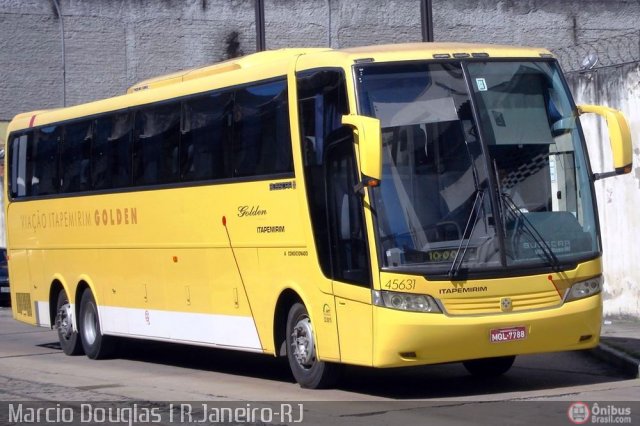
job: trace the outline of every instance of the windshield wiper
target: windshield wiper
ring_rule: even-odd
[[[500,194],[503,204],[516,219],[520,219],[523,227],[541,250],[547,260],[554,271],[559,271],[560,267],[559,260],[537,229],[520,209],[509,195],[501,192]],[[515,228],[520,227],[516,221]]]
[[[465,228],[461,237],[459,245],[455,255],[450,269],[448,273],[449,278],[453,278],[458,275],[460,268],[463,263],[470,241],[478,221],[478,216],[481,209],[484,198],[485,191],[478,188],[476,191],[474,202],[469,216],[466,223]],[[465,235],[468,235],[466,242],[466,244],[464,239]],[[469,233],[467,234],[469,227],[471,227]],[[461,249],[464,243],[464,250]]]
[[[465,226],[461,239],[450,269],[448,273],[449,278],[453,278],[457,276],[462,265],[472,236],[478,221],[478,215],[481,208],[485,192],[480,186],[480,182],[473,155],[471,153],[468,142],[465,137],[465,147],[470,161],[475,190],[475,197],[473,205]],[[461,251],[464,241],[465,235],[468,235],[467,240],[461,255]],[[466,233],[470,225],[471,228],[468,234]]]

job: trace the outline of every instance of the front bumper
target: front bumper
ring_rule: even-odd
[[[492,357],[594,348],[598,343],[602,318],[602,297],[598,295],[566,303],[556,308],[536,311],[476,316],[449,316],[442,314],[420,313],[407,312],[374,306],[374,322],[373,367],[395,367],[449,362]],[[525,326],[528,335],[525,339],[495,343],[490,342],[491,329]]]

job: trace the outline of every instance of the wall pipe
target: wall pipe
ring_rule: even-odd
[[[330,49],[331,47],[332,38],[331,29],[331,22],[332,24],[331,17],[331,4],[330,0],[326,0],[327,9],[328,15],[328,29],[327,33],[328,42],[327,40],[328,46]]]
[[[256,51],[259,52],[266,50],[265,24],[264,5],[264,0],[254,0],[255,8],[256,37]]]
[[[66,107],[66,60],[65,47],[64,28],[64,24],[62,15],[60,7],[58,0],[52,0],[53,3],[60,21],[60,32],[62,51],[62,77],[63,107]]]
[[[421,0],[421,15],[422,37],[422,42],[434,42],[433,29],[433,21],[432,4],[432,0]]]

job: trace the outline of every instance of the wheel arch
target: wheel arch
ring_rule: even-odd
[[[54,277],[50,285],[49,292],[49,316],[51,328],[53,329],[55,324],[55,320],[57,313],[57,304],[59,295],[62,290],[69,296],[69,290],[63,282],[62,277]]]
[[[286,330],[287,318],[290,310],[293,305],[298,302],[306,305],[299,293],[290,288],[286,288],[280,294],[276,303],[276,307],[274,312],[273,327],[273,332],[275,355],[278,356],[286,356]]]
[[[70,302],[73,303],[74,313],[76,317],[79,315],[80,303],[83,292],[87,289],[91,290],[97,303],[97,297],[94,286],[89,278],[85,276],[78,277],[74,293],[66,281],[60,274],[55,274],[49,287],[49,316],[51,327],[53,328],[55,324],[57,301],[58,296],[61,291],[65,292]],[[74,329],[76,326],[75,321],[74,323]]]
[[[92,294],[98,306],[98,296],[95,290],[95,288],[92,282],[88,277],[83,275],[78,278],[78,283],[76,287],[76,291],[74,297],[74,312],[77,318],[79,318],[80,312],[80,304],[83,293],[88,289]]]

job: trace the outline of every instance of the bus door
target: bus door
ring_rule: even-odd
[[[299,119],[305,174],[305,185],[314,240],[318,257],[318,264],[326,281],[320,280],[322,293],[333,293],[335,311],[341,358],[343,362],[370,364],[372,356],[372,327],[371,280],[366,245],[361,196],[353,191],[358,173],[355,160],[353,131],[342,124],[342,116],[349,113],[345,75],[342,69],[313,69],[297,73],[297,88]]]
[[[344,127],[336,131],[337,135],[330,139],[326,152],[325,173],[327,209],[330,244],[330,254],[341,355],[342,362],[370,364],[372,357],[372,331],[371,272],[366,237],[366,231],[363,213],[363,199],[360,193],[355,190],[359,175],[354,152],[352,129]]]

